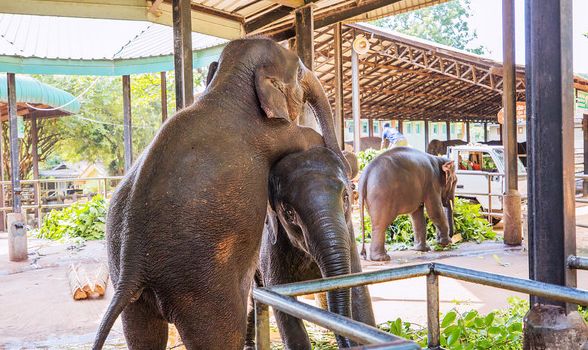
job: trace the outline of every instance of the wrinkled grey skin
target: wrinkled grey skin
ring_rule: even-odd
[[[364,208],[364,203],[371,218],[372,230],[370,249],[370,259],[376,261],[386,261],[390,259],[385,250],[385,230],[400,214],[410,214],[415,235],[415,241],[414,250],[425,251],[429,250],[426,240],[426,223],[424,213],[425,207],[429,217],[437,229],[437,242],[444,246],[450,243],[449,236],[453,234],[453,202],[457,180],[454,163],[446,158],[434,156],[409,147],[399,147],[387,151],[375,158],[364,170],[360,178],[359,187],[361,210],[361,222],[363,222]],[[362,246],[362,256],[366,258],[365,241]]]
[[[187,349],[243,349],[246,330],[247,298],[255,271],[267,208],[269,171],[272,165],[284,156],[323,144],[323,139],[315,132],[291,122],[299,115],[305,101],[314,108],[324,136],[324,143],[343,157],[337,146],[329,103],[317,78],[305,68],[297,56],[271,40],[256,38],[232,41],[225,47],[210,85],[194,104],[179,112],[167,121],[119,185],[112,198],[106,225],[109,266],[115,292],[97,333],[94,349],[101,349],[112,325],[121,312],[127,346],[131,349],[166,349],[168,323],[174,323]]]
[[[343,163],[333,152],[322,146],[306,151],[286,156],[273,167],[270,176],[270,205],[265,233],[262,239],[258,271],[256,282],[258,286],[269,286],[306,280],[343,275],[352,272],[361,272],[360,258],[356,247],[351,219],[350,190]],[[364,286],[350,290],[335,291],[327,293],[329,311],[375,326],[375,322],[368,289]],[[311,349],[311,344],[302,321],[279,311],[273,311],[286,349]],[[250,310],[247,344],[248,349],[254,349],[254,337],[253,310]],[[347,347],[351,345],[338,337],[339,347]]]

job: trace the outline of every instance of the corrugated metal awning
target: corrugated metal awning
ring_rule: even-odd
[[[173,70],[173,37],[172,28],[154,23],[116,20],[100,20],[76,18],[0,14],[0,71],[34,74],[75,74],[98,75],[120,75]],[[192,33],[195,68],[206,66],[218,56],[226,40],[202,34]]]

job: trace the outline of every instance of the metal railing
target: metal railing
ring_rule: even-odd
[[[67,207],[76,202],[89,200],[95,195],[100,194],[105,198],[109,198],[113,190],[122,178],[121,176],[112,176],[108,177],[74,178],[49,179],[20,180],[21,210],[23,214],[27,225],[35,226],[39,227],[42,223],[43,215],[54,209],[61,209]],[[10,181],[0,181],[0,215],[2,222],[0,226],[4,226],[6,222],[6,214],[13,212],[12,203],[12,185]],[[29,213],[35,218],[31,221]],[[6,227],[0,227],[3,231]]]
[[[344,317],[300,302],[291,297],[340,289],[425,276],[427,285],[427,313],[428,335],[427,339],[428,349],[440,349],[439,276],[519,292],[563,302],[581,305],[588,305],[588,291],[535,281],[479,271],[437,263],[429,263],[348,275],[254,289],[252,294],[255,301],[256,344],[258,350],[270,350],[269,331],[269,316],[268,305],[278,310],[321,326],[361,344],[379,344],[376,348],[380,350],[421,349],[416,343],[387,333]],[[575,257],[582,260],[582,264],[575,265],[588,267],[588,259]]]
[[[458,174],[464,172],[462,173],[469,175],[478,175],[485,176],[487,180],[487,193],[479,192],[459,192],[456,188],[456,196],[468,197],[487,196],[488,200],[488,211],[482,211],[481,214],[487,217],[488,221],[492,223],[492,218],[495,217],[502,218],[503,214],[498,212],[494,212],[492,206],[492,197],[498,197],[502,199],[504,195],[503,193],[492,193],[492,177],[500,177],[504,178],[505,174],[503,173],[496,173],[484,171],[479,171],[459,170]]]

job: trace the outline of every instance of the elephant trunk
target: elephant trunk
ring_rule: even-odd
[[[348,238],[349,234],[344,220],[334,220],[328,216],[317,214],[318,219],[313,220],[313,224],[309,226],[310,235],[314,237],[312,245],[311,252],[319,267],[324,278],[349,274],[351,271],[350,243]],[[333,312],[346,317],[351,317],[352,313],[351,308],[351,293],[349,289],[331,291],[327,293],[328,305],[329,311]],[[345,348],[357,345],[347,339],[337,335],[337,341],[340,348]]]
[[[448,233],[450,237],[453,236],[454,232],[454,224],[453,215],[454,199],[449,199],[449,204],[445,209],[449,229]]]
[[[345,165],[348,175],[351,175],[351,168],[343,154],[337,140],[334,128],[334,120],[328,99],[320,82],[313,72],[309,70],[301,63],[304,74],[301,81],[304,91],[304,100],[309,103],[309,104],[315,113],[316,118],[320,126],[326,147],[335,152],[341,159]]]

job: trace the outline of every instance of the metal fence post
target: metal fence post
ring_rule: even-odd
[[[428,348],[433,350],[436,349],[440,349],[440,331],[439,308],[439,293],[438,276],[434,272],[432,268],[431,271],[427,276],[427,314],[428,336]]]
[[[256,350],[270,350],[270,344],[269,313],[269,307],[266,305],[255,301],[255,316]]]

